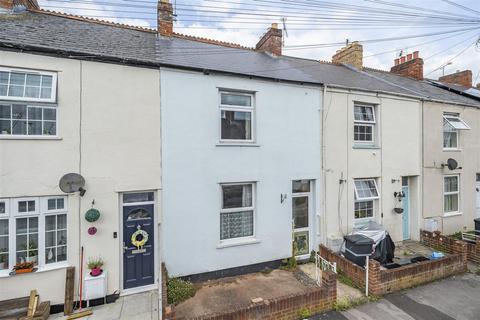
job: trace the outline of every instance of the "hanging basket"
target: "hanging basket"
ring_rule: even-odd
[[[402,214],[404,211],[404,209],[402,208],[394,208],[394,212],[398,214]]]
[[[94,222],[98,220],[100,216],[100,212],[96,209],[92,208],[93,209],[89,209],[85,214],[85,219],[89,222]]]

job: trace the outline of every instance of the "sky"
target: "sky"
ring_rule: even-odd
[[[174,5],[176,17],[174,31],[181,33],[231,42],[253,47],[273,22],[278,23],[284,30],[284,54],[312,59],[331,61],[331,56],[347,41],[359,41],[398,38],[392,41],[383,41],[363,42],[364,54],[364,66],[385,70],[389,70],[394,60],[401,52],[408,53],[418,50],[424,61],[424,76],[435,79],[442,75],[465,69],[472,70],[474,84],[480,82],[480,0],[331,0],[327,1],[313,0],[171,0]],[[37,0],[43,9],[94,17],[105,20],[152,28],[156,28],[156,10],[157,0]],[[455,19],[447,22],[423,17],[425,15]],[[403,16],[385,16],[384,11],[399,13]],[[436,35],[411,38],[406,37],[419,36],[428,34]],[[311,45],[330,44],[325,47]]]

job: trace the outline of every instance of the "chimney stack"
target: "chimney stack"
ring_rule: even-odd
[[[476,88],[479,89],[480,89],[480,83],[477,83]]]
[[[466,70],[462,71],[458,71],[455,73],[443,76],[438,79],[441,82],[450,84],[454,84],[466,87],[472,87],[472,71],[470,70]]]
[[[173,33],[173,7],[169,0],[159,0],[157,6],[157,30],[160,35],[170,37]]]
[[[417,80],[423,80],[423,59],[419,57],[419,53],[420,52],[416,51],[411,54],[407,54],[407,56],[403,56],[394,60],[394,65],[391,69],[391,72],[402,76],[409,77],[413,78]]]
[[[282,30],[279,29],[277,23],[272,23],[271,27],[263,36],[259,41],[256,46],[257,51],[267,52],[276,56],[282,56]]]
[[[359,42],[355,41],[340,50],[338,50],[332,58],[332,63],[339,64],[347,64],[352,66],[360,70],[363,68],[363,46]]]
[[[40,9],[40,7],[37,1],[38,0],[0,0],[0,8],[11,10],[16,6],[23,6],[27,9],[31,10],[32,9],[36,10]]]

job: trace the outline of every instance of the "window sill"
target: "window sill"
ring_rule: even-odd
[[[6,136],[0,135],[0,140],[63,140],[63,138],[58,136],[18,136],[10,135],[11,136],[4,135]]]
[[[35,274],[47,272],[57,270],[64,269],[70,266],[70,264],[66,263],[58,263],[58,264],[43,266],[38,268],[36,272],[18,274],[14,275],[10,275],[11,270],[4,270],[0,271],[0,278],[4,278],[21,276],[31,274]]]
[[[463,212],[453,212],[449,213],[445,213],[444,212],[443,217],[450,217],[459,216],[463,215]]]
[[[249,245],[260,243],[261,241],[258,239],[253,238],[249,238],[249,239],[236,240],[228,241],[221,242],[218,246],[217,244],[217,249],[221,249],[226,248],[238,246]]]
[[[352,148],[355,149],[376,149],[374,150],[382,149],[378,146],[372,145],[364,145],[354,144]]]
[[[260,145],[255,143],[246,143],[224,142],[220,142],[215,145],[218,147],[260,147]]]
[[[443,148],[443,152],[462,152],[462,149],[452,148],[451,149],[447,148]]]

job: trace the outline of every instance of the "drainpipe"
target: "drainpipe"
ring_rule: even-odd
[[[326,204],[326,158],[325,151],[326,153],[325,140],[325,122],[326,122],[324,117],[325,113],[325,108],[327,88],[327,84],[324,84],[323,89],[322,101],[321,112],[321,143],[320,147],[321,153],[321,175],[322,195],[321,199],[322,215],[322,219],[323,231],[321,237],[323,244],[326,244],[327,234],[327,227]]]

